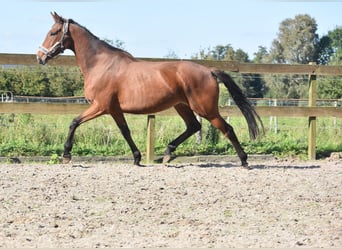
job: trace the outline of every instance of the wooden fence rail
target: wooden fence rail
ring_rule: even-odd
[[[244,63],[240,63],[236,61],[221,61],[199,60],[183,60],[186,61],[191,61],[210,67],[215,67],[219,69],[227,71],[243,73],[260,74],[290,74],[313,75],[331,75],[342,76],[342,66],[310,65],[298,65],[276,64],[264,64]],[[12,54],[0,53],[0,65],[33,65],[37,64],[36,55],[28,54]],[[49,61],[49,66],[77,66],[75,56],[61,56],[53,60]],[[154,58],[138,58],[143,60],[152,61],[157,61],[174,60],[176,59]]]
[[[82,113],[87,108],[88,104],[70,103],[38,103],[40,102],[32,103],[0,102],[0,113],[7,114],[15,113],[18,114],[56,114],[54,115],[72,114],[76,115]],[[331,117],[342,118],[342,107],[309,107],[287,106],[257,106],[256,110],[260,116],[296,117]],[[221,115],[234,117],[237,116],[243,116],[237,106],[226,106],[224,107],[220,107],[220,111]],[[178,115],[175,110],[173,108],[151,115],[164,116],[171,116]]]
[[[308,117],[309,130],[308,153],[308,159],[316,159],[316,117],[333,117],[342,118],[342,107],[316,107],[317,85],[316,75],[342,76],[342,66],[329,66],[310,64],[312,65],[292,65],[270,64],[261,64],[241,63],[234,61],[219,61],[197,60],[190,60],[197,63],[227,71],[252,74],[295,74],[308,75],[309,83],[309,103],[308,107],[256,107],[257,112],[261,116],[298,117]],[[43,114],[78,114],[85,110],[87,104],[35,103],[0,103],[0,113],[20,113]],[[29,54],[0,54],[0,65],[36,65],[36,56]],[[154,157],[154,129],[155,113],[148,115],[147,162],[153,161]],[[49,62],[50,66],[76,66],[76,61],[74,56],[61,56],[56,59]],[[220,108],[221,114],[225,116],[240,116],[242,115],[238,108],[229,106]],[[175,115],[176,113],[173,108],[159,113],[156,115]],[[139,58],[149,61],[162,61],[171,59],[145,58]]]

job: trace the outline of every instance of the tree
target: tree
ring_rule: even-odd
[[[10,91],[15,95],[40,96],[54,97],[59,96],[72,96],[76,94],[81,95],[83,92],[83,77],[78,67],[60,67],[24,66],[16,66],[18,67],[6,68],[2,68],[0,71],[0,90],[6,91]]]
[[[169,50],[168,52],[164,57],[164,58],[171,59],[179,59],[179,58],[175,51],[173,50]]]
[[[325,47],[327,42],[326,39],[319,39],[319,36],[316,34],[317,30],[316,20],[308,15],[296,15],[293,19],[289,18],[282,21],[279,26],[279,31],[276,39],[273,40],[269,53],[266,57],[266,62],[271,63],[305,64],[312,62],[318,62],[318,58],[322,58],[319,60],[325,60],[323,55],[320,56],[319,51]],[[306,94],[302,79],[304,77],[297,75],[290,76],[286,75],[270,75],[265,79],[268,90],[266,96],[274,98],[278,97],[295,98],[304,98]],[[266,51],[262,50],[261,49],[259,57]]]
[[[213,48],[201,49],[199,53],[192,57],[194,59],[211,60],[217,60],[236,61],[244,63],[250,62],[249,57],[247,53],[241,49],[236,50],[229,44],[225,45],[218,45]],[[266,92],[265,82],[262,79],[259,74],[237,74],[233,75],[234,79],[237,83],[242,89],[246,96],[252,98],[259,98],[263,97]],[[226,105],[229,98],[229,94],[224,91],[220,91],[220,105]],[[266,51],[266,47],[261,47],[264,48]]]
[[[342,61],[342,26],[338,26],[333,30],[328,32],[328,35],[331,41],[330,45],[331,47],[332,53],[333,51],[332,56],[330,59],[330,64],[335,65],[341,65]]]
[[[266,62],[269,55],[269,54],[266,47],[262,46],[260,46],[259,45],[258,50],[255,54],[254,52],[254,57],[253,62],[256,63],[264,63]]]
[[[320,79],[320,81],[318,91],[318,97],[324,99],[341,99],[342,97],[342,83],[339,77],[328,77]]]
[[[331,41],[331,45],[332,47],[334,52],[335,52],[340,49],[342,49],[342,26],[338,26],[333,30],[328,32],[328,36],[329,36],[332,42]]]
[[[124,49],[124,44],[125,44],[122,40],[118,39],[115,39],[115,41],[111,39],[107,38],[105,38],[102,40],[109,44],[115,47],[120,49]]]
[[[342,27],[340,26],[329,32],[327,36],[325,36],[329,43],[325,50],[327,53],[325,57],[329,65],[342,65]],[[332,77],[331,76],[320,79],[320,86],[318,89],[318,94],[319,98],[323,98],[338,99],[342,98],[342,83],[339,77]]]
[[[333,50],[331,46],[331,42],[332,42],[331,38],[327,35],[324,36],[320,38],[318,43],[317,46],[318,55],[317,62],[319,64],[325,65],[329,63],[331,55],[333,54]]]
[[[270,50],[269,61],[275,63],[303,64],[307,64],[310,62],[317,60],[317,45],[319,41],[318,36],[316,33],[317,29],[317,25],[315,19],[307,15],[296,15],[294,19],[289,18],[284,20],[280,23],[278,36],[273,42]]]
[[[338,26],[333,30],[328,32],[328,35],[325,35],[320,38],[317,46],[318,56],[318,63],[321,64],[330,64],[332,63],[336,65],[336,63],[338,64],[339,59],[338,59],[340,54],[341,56],[342,44],[342,26]]]

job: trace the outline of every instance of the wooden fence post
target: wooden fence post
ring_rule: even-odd
[[[155,156],[154,152],[155,138],[155,115],[148,115],[147,120],[147,136],[146,155],[146,162],[149,163],[153,163]]]
[[[316,117],[314,116],[309,116],[309,124],[308,145],[308,159],[311,160],[315,160],[316,158]],[[316,106],[317,94],[317,88],[316,75],[312,73],[309,77],[309,99],[308,106],[310,107],[314,107]],[[316,64],[312,62],[308,63],[311,65],[315,65]]]
[[[277,116],[273,116],[274,126],[274,133],[277,134],[278,132],[278,121]],[[273,99],[273,106],[275,107],[279,106],[277,104],[277,99]]]
[[[199,144],[202,142],[202,129],[201,129],[197,132],[196,133],[196,143]],[[196,113],[196,118],[201,125],[202,125],[202,117],[197,114]]]

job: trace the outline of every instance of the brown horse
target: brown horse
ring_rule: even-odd
[[[262,125],[261,120],[238,86],[234,82],[229,75],[222,71],[186,61],[149,62],[136,59],[130,54],[120,49],[111,46],[92,34],[89,30],[70,19],[63,18],[55,12],[51,14],[55,22],[37,53],[37,59],[40,64],[45,64],[68,48],[74,52],[78,64],[84,76],[84,93],[87,100],[91,103],[90,107],[72,121],[64,148],[63,158],[65,163],[71,161],[71,152],[75,130],[80,124],[105,114],[110,114],[116,122],[132,151],[135,165],[140,165],[141,154],[131,137],[130,131],[124,117],[123,113],[146,114],[158,112],[173,107],[183,119],[187,129],[167,146],[163,159],[164,163],[170,161],[172,152],[185,140],[199,130],[201,126],[195,117],[194,112],[208,120],[228,138],[235,148],[243,166],[248,167],[247,156],[240,144],[231,126],[219,115],[218,102],[219,92],[218,81],[222,81],[247,120],[251,139],[256,138],[260,133],[257,121]]]

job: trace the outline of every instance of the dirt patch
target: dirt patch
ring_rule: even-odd
[[[70,165],[20,164],[0,164],[0,247],[298,247],[342,247],[342,160],[330,160],[308,162],[290,161],[260,161],[250,162],[254,169],[249,171],[238,166],[236,162],[194,163],[189,164],[179,163],[167,166],[159,165],[152,165],[145,167],[137,167],[129,164],[85,163]]]

